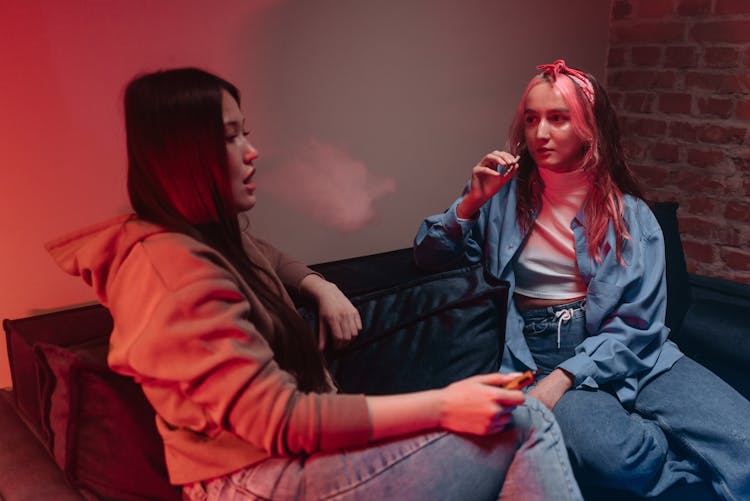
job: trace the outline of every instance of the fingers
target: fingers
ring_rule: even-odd
[[[340,348],[351,342],[359,333],[362,328],[362,323],[361,318],[357,310],[352,307],[350,311],[338,314],[321,315],[321,321],[336,348]]]
[[[496,150],[485,156],[479,164],[486,167],[500,171],[501,175],[505,173],[513,166],[517,167],[520,156],[515,156],[508,152]],[[499,169],[501,165],[503,169]]]
[[[504,430],[512,421],[512,410],[513,409],[509,408],[504,409],[494,417],[488,429],[488,433],[498,433]]]
[[[323,320],[323,318],[319,316],[318,325],[318,350],[322,352],[326,346],[326,341],[328,337],[328,329],[326,324]]]

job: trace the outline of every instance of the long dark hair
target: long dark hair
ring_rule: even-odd
[[[536,165],[531,156],[526,145],[524,129],[524,115],[528,93],[535,85],[550,84],[559,90],[570,110],[573,128],[584,143],[581,166],[591,174],[593,184],[583,204],[585,216],[589,255],[597,261],[601,260],[602,245],[605,241],[608,225],[612,222],[616,237],[616,256],[621,263],[623,242],[631,237],[624,219],[623,194],[643,198],[635,177],[626,160],[622,149],[617,115],[609,100],[606,91],[592,75],[586,73],[585,77],[592,84],[594,103],[587,99],[575,80],[562,75],[556,79],[546,74],[540,74],[531,79],[523,95],[509,134],[509,150],[520,156],[517,176],[518,190],[517,216],[523,229],[528,229],[532,219],[532,213],[540,207],[543,184]]]
[[[151,73],[136,77],[126,86],[124,100],[128,163],[127,184],[131,205],[139,217],[174,231],[189,235],[216,249],[237,269],[260,300],[280,324],[274,333],[262,333],[273,350],[275,359],[281,368],[292,374],[302,391],[325,391],[329,389],[322,359],[312,333],[305,322],[283,298],[282,291],[271,287],[275,282],[263,268],[254,264],[243,249],[243,239],[230,187],[222,111],[222,91],[226,91],[240,104],[239,92],[234,85],[210,73],[194,68],[182,68]]]

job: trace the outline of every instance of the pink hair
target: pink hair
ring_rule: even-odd
[[[529,229],[532,221],[532,213],[538,209],[543,185],[535,164],[526,147],[524,119],[528,94],[537,85],[548,84],[559,91],[568,107],[574,132],[585,143],[581,163],[584,170],[589,171],[594,182],[583,204],[589,255],[599,263],[602,258],[602,251],[610,221],[616,234],[616,254],[619,261],[624,264],[622,257],[622,242],[631,238],[624,219],[623,192],[640,196],[639,190],[622,154],[616,117],[603,88],[589,75],[566,67],[557,63],[553,65],[540,66],[545,72],[532,77],[523,94],[510,130],[508,150],[519,156],[517,217],[523,230]],[[583,77],[586,81],[581,85]]]

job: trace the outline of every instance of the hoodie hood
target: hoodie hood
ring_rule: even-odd
[[[93,288],[99,301],[106,306],[108,305],[107,287],[111,277],[113,277],[134,246],[153,234],[165,232],[164,228],[138,219],[136,215],[128,214],[87,227],[48,242],[45,247],[57,264],[66,272],[75,276],[80,276],[87,284]]]

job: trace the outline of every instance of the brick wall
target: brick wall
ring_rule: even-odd
[[[613,0],[606,84],[622,120],[624,140],[631,164],[642,181],[648,199],[678,201],[680,225],[689,271],[750,283],[750,106],[750,0]]]

